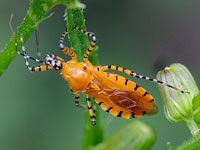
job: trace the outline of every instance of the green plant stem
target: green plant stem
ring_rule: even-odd
[[[176,147],[173,146],[169,144],[168,145],[171,150],[199,150],[200,148],[200,132],[198,132],[195,137],[193,137],[189,139],[182,144]]]
[[[83,55],[84,53],[87,49],[89,45],[89,41],[87,35],[86,35],[75,30],[74,29],[75,23],[80,28],[86,30],[84,15],[80,9],[66,9],[66,14],[67,26],[68,36],[71,46],[72,49],[74,50],[78,57],[78,60],[79,62],[83,60]],[[84,150],[88,150],[89,148],[98,144],[101,142],[102,142],[103,136],[103,130],[100,123],[99,118],[99,112],[97,107],[96,114],[96,121],[97,125],[95,127],[91,125],[91,122],[90,117],[88,111],[87,111],[85,115],[84,136],[83,148]],[[97,47],[92,53],[90,57],[89,58],[90,62],[94,65],[96,65],[98,64],[97,53]]]
[[[30,7],[24,19],[21,24],[18,28],[18,32],[23,34],[23,38],[25,43],[35,29],[42,21],[46,19],[47,18],[43,16],[55,6],[59,4],[61,4],[65,5],[70,8],[80,8],[81,5],[79,4],[77,0],[34,0],[30,1]],[[15,50],[15,43],[13,35],[10,40],[3,50],[1,50],[0,55],[0,76],[1,76],[11,62],[17,54]],[[19,50],[21,49],[21,45],[19,41],[19,36],[17,33],[18,49]]]
[[[188,126],[189,130],[190,128],[191,133],[193,136],[194,138],[196,136],[199,131],[199,127],[198,126],[194,120],[193,117],[192,119],[188,119],[183,122]]]

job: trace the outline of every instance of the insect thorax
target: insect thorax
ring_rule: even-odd
[[[64,63],[63,62],[63,67],[61,73],[61,74],[64,78],[66,80],[69,82],[69,85],[73,92],[84,92],[88,86],[92,78],[89,67],[84,63],[79,63],[75,61],[71,60],[71,61]]]

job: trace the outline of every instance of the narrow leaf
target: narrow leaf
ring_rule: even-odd
[[[68,33],[68,37],[70,41],[71,47],[71,49],[73,49],[77,55],[78,57],[78,61],[83,61],[83,55],[89,46],[90,43],[88,39],[87,35],[86,35],[75,30],[75,25],[76,23],[78,27],[84,30],[86,30],[84,15],[80,9],[67,9],[66,12],[67,29]],[[100,124],[99,118],[99,112],[97,108],[96,113],[96,121],[97,125],[96,126],[92,126],[90,118],[88,111],[86,113],[85,118],[84,137],[83,148],[84,150],[88,150],[89,147],[94,146],[101,142],[102,142],[103,136],[103,130]],[[92,53],[89,59],[93,65],[97,65],[98,64],[97,53],[97,49],[95,49]]]

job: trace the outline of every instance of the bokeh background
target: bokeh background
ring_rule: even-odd
[[[128,0],[124,1],[120,0],[111,1],[103,0],[99,1],[95,0],[86,0],[81,2],[86,4],[87,8],[85,14],[87,29],[95,33],[98,39],[99,53],[99,60],[101,65],[111,64],[118,65],[131,69],[144,75],[155,77],[158,70],[172,63],[178,62],[187,66],[192,73],[198,85],[200,85],[200,63],[199,59],[200,55],[200,1],[190,1],[186,0],[178,1],[138,1]],[[74,106],[74,96],[70,91],[67,84],[57,71],[37,72],[30,73],[25,66],[23,57],[17,56],[0,78],[0,149],[3,150],[71,150],[81,150],[83,141],[84,111]],[[174,145],[178,145],[191,136],[189,131],[183,123],[170,123],[166,118],[163,111],[163,103],[157,85],[148,81],[143,81],[136,79],[132,79],[149,91],[154,96],[159,109],[159,113],[153,116],[141,118],[155,129],[157,139],[153,149],[158,150],[167,150],[167,141]],[[68,59],[59,49],[58,41],[61,34],[65,29],[65,23],[63,19],[65,8],[62,4],[53,9],[54,15],[49,19],[41,23],[39,27],[39,41],[43,59],[47,53],[53,53]],[[11,32],[8,25],[10,14],[14,13],[13,25],[15,30],[22,20],[26,13],[29,5],[27,0],[1,0],[0,5],[0,50],[4,47],[11,37]],[[101,120],[106,131],[105,138],[112,134],[121,126],[128,121],[121,118],[114,118],[101,110]],[[33,34],[26,44],[27,53],[36,57],[36,48],[35,35]]]

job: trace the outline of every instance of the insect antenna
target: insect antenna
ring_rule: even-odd
[[[37,57],[39,60],[41,56],[41,52],[39,46],[39,41],[38,30],[38,26],[35,30],[36,43],[37,49]]]
[[[9,26],[11,31],[14,37],[15,33],[12,26],[12,20],[14,15],[13,14],[12,12],[10,18],[9,22]]]
[[[9,26],[12,33],[15,39],[15,44],[16,50],[17,52],[17,41],[14,30],[13,31],[12,22],[14,14],[12,12],[10,18],[9,22]]]

